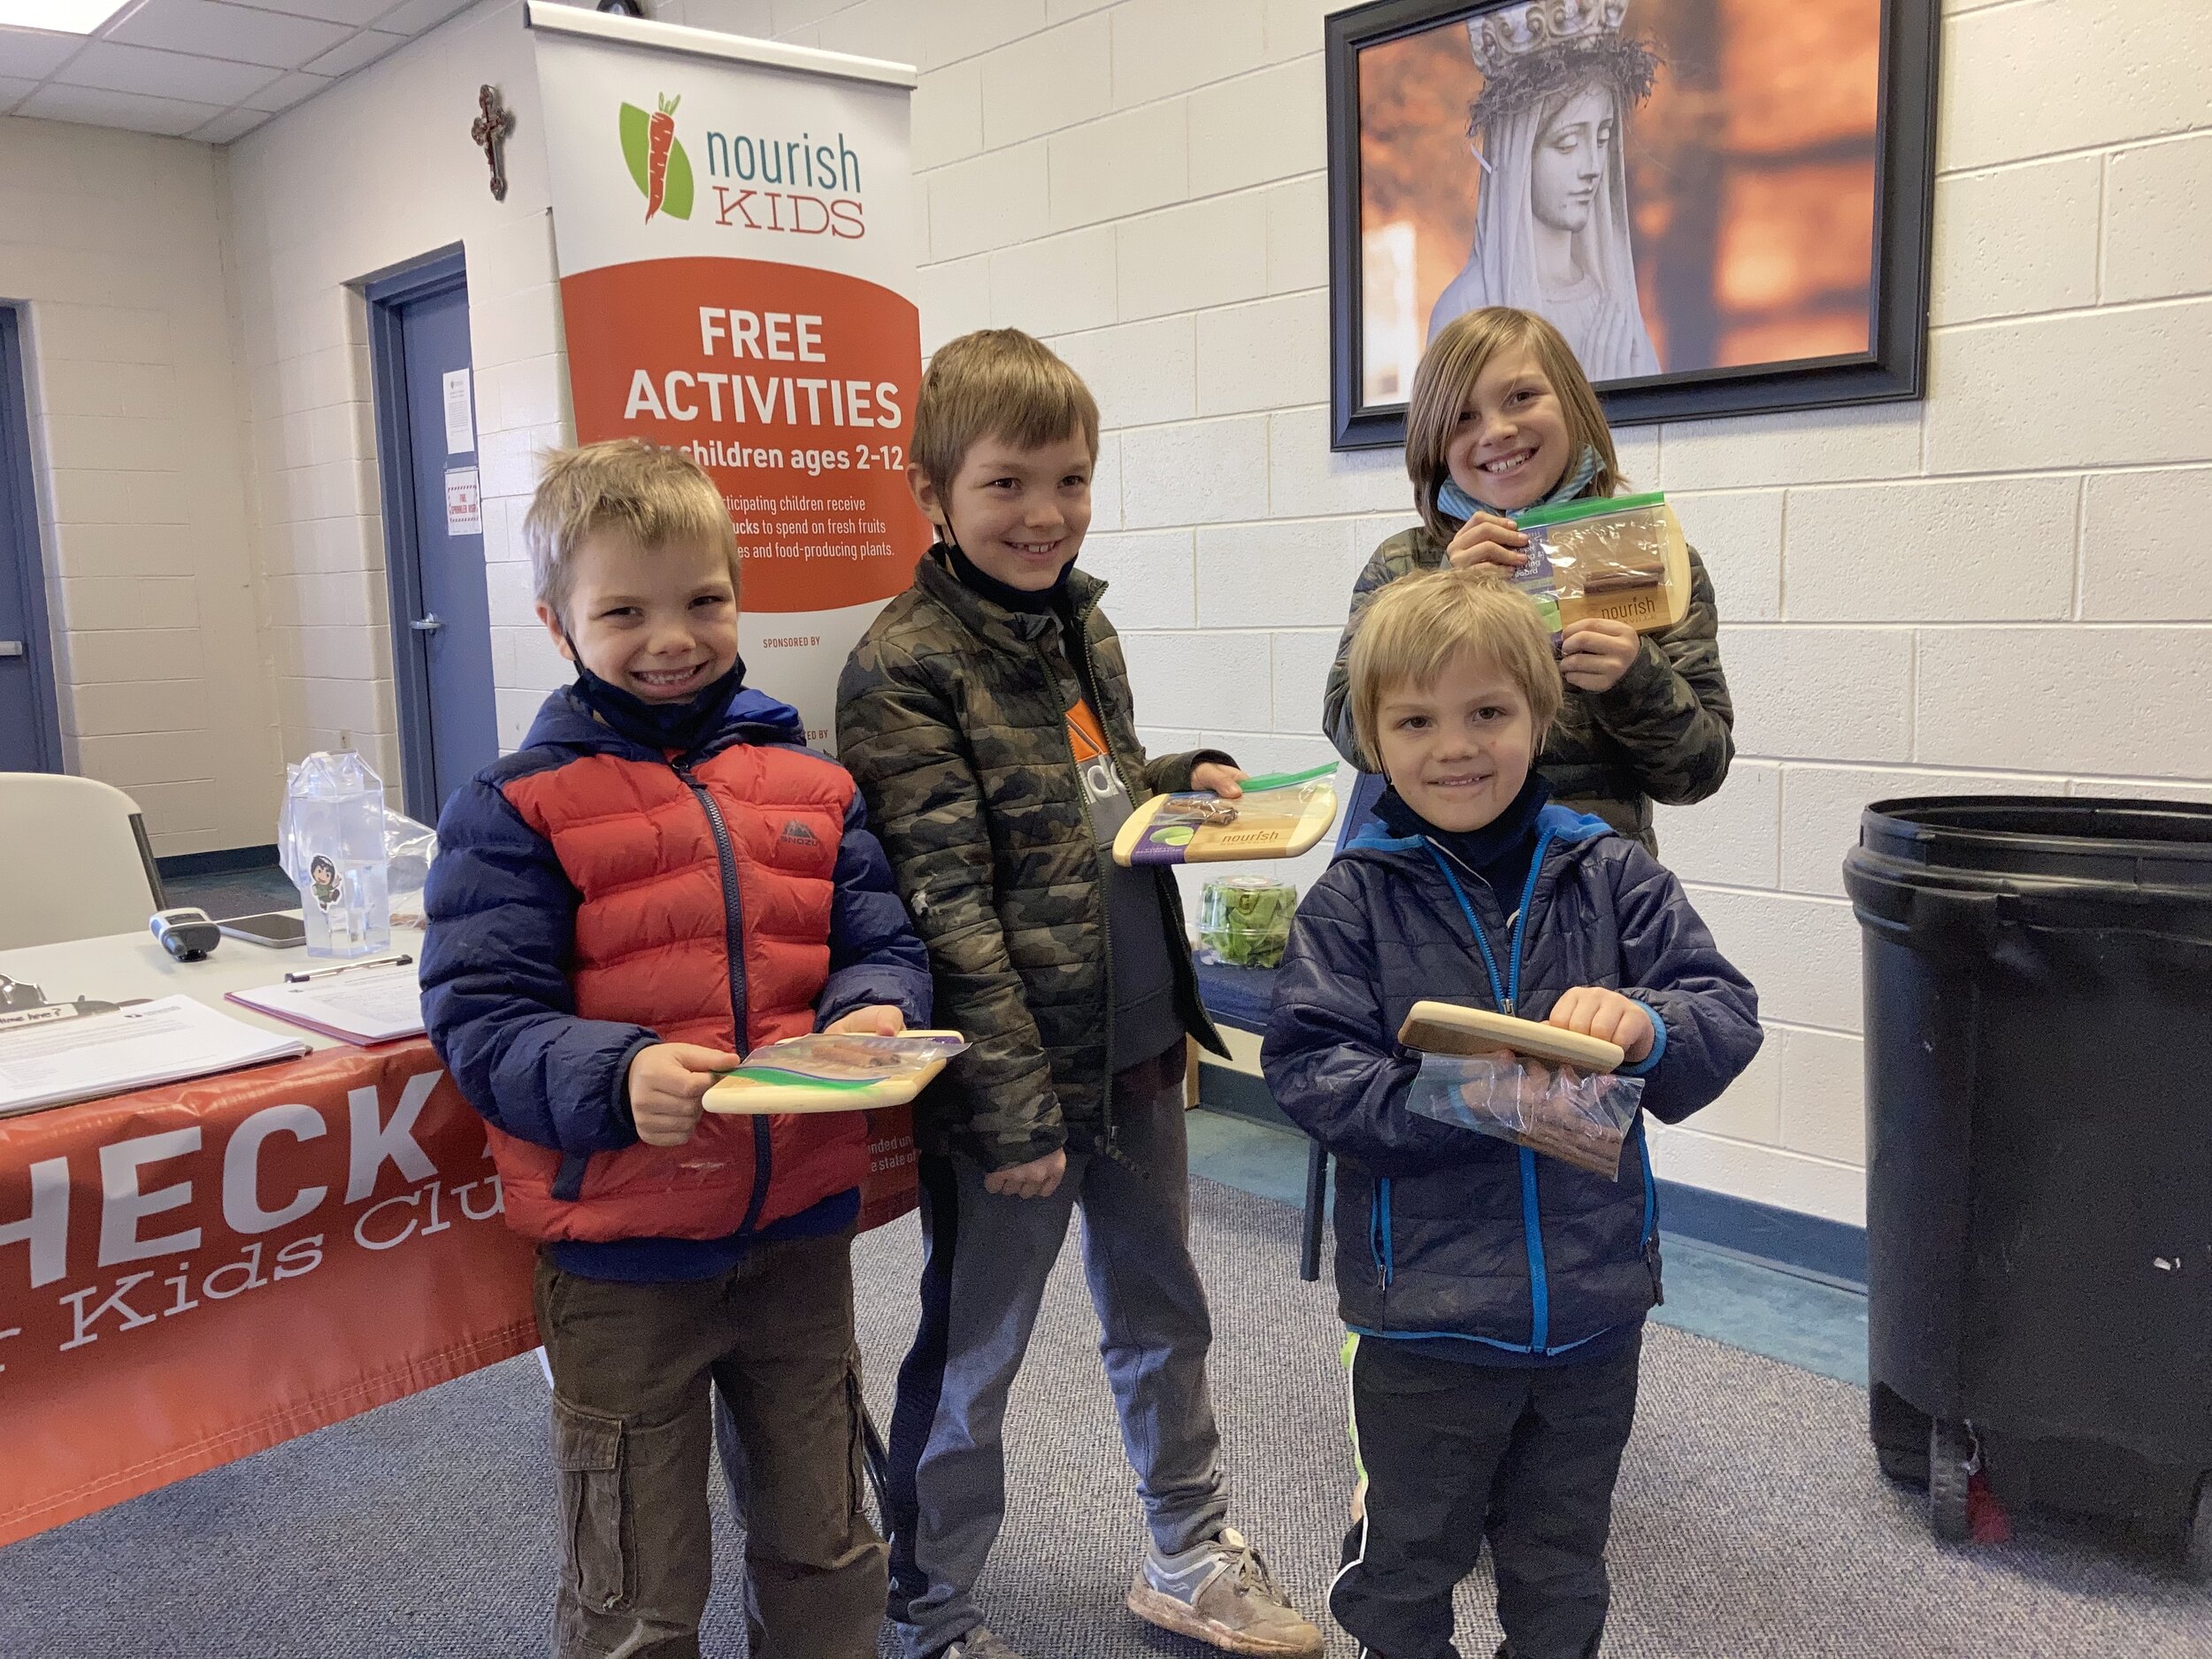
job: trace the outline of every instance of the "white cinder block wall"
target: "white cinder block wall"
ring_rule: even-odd
[[[465,253],[495,665],[503,744],[513,747],[546,687],[566,676],[532,614],[527,565],[516,528],[534,483],[534,453],[565,442],[569,416],[533,50],[516,0],[496,0],[472,10],[231,146],[228,180],[257,488],[265,647],[274,666],[285,755],[357,747],[395,785],[399,774],[386,577],[363,278],[458,244]],[[496,83],[518,121],[506,151],[510,188],[503,204],[490,197],[486,158],[469,136],[480,84]]]
[[[0,298],[24,305],[38,515],[67,769],[123,787],[144,812],[157,853],[166,855],[267,842],[271,839],[280,772],[270,684],[257,646],[234,334],[224,283],[220,153],[197,143],[61,123],[0,119]]]
[[[1752,1074],[1657,1152],[1670,1176],[1851,1222],[1863,1219],[1859,944],[1839,873],[1866,801],[1916,791],[2003,790],[2212,795],[2212,9],[2145,0],[1949,0],[1945,8],[1930,399],[1919,404],[1624,430],[1627,470],[1672,495],[1716,574],[1742,758],[1715,801],[1663,815],[1663,847],[1726,947],[1759,982],[1771,1038]],[[662,18],[918,63],[914,150],[927,218],[921,286],[925,347],[977,326],[1018,325],[1047,338],[1092,380],[1107,419],[1087,563],[1116,584],[1107,607],[1125,635],[1148,742],[1221,740],[1255,767],[1321,759],[1319,692],[1354,576],[1377,541],[1411,518],[1397,457],[1328,451],[1321,0],[667,0]]]
[[[2212,473],[2212,12],[2139,0],[1996,0],[1947,7],[1931,396],[1927,403],[1624,432],[1628,471],[1674,495],[1717,580],[1743,758],[1715,802],[1664,817],[1664,846],[1724,943],[1761,984],[1773,1038],[1754,1073],[1658,1154],[1673,1177],[1850,1221],[1862,1215],[1857,937],[1837,876],[1859,806],[1876,795],[1947,787],[2212,794],[2212,578],[2200,502]],[[1089,563],[1110,578],[1153,744],[1221,741],[1255,768],[1323,760],[1318,692],[1352,580],[1373,544],[1410,518],[1395,456],[1327,450],[1321,0],[669,0],[665,19],[914,62],[925,345],[984,324],[1018,324],[1048,338],[1093,380],[1107,419]],[[513,744],[542,690],[566,677],[532,619],[516,524],[535,451],[568,427],[534,71],[513,0],[490,1],[213,157],[191,147],[86,131],[0,142],[6,191],[50,190],[34,175],[95,156],[188,157],[104,220],[51,205],[34,234],[0,241],[0,292],[171,311],[190,352],[221,355],[206,266],[227,214],[247,394],[223,403],[219,365],[195,357],[154,417],[178,447],[165,504],[118,525],[63,511],[58,544],[77,732],[108,737],[150,730],[142,713],[86,713],[137,672],[185,684],[151,648],[179,634],[184,594],[83,592],[124,611],[67,611],[72,579],[188,577],[208,706],[210,829],[154,807],[165,850],[267,840],[274,754],[226,758],[267,721],[261,663],[273,674],[285,755],[351,741],[397,772],[360,277],[458,242],[468,253],[502,740]],[[152,373],[116,371],[49,342],[41,352],[44,414],[132,418]],[[465,119],[485,79],[518,111],[507,203],[492,203]],[[257,602],[221,511],[240,408],[250,411]],[[88,671],[75,635],[166,623],[121,653],[134,672]],[[120,431],[84,430],[85,458],[111,471]],[[46,388],[84,386],[81,411]]]

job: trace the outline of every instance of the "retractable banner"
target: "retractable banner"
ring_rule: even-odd
[[[906,586],[929,532],[905,485],[906,449],[921,370],[909,151],[911,68],[557,5],[532,4],[528,15],[536,46],[576,433],[580,443],[626,435],[685,449],[704,465],[725,495],[742,554],[741,641],[750,683],[800,709],[811,743],[833,745],[834,682],[847,654],[881,604]]]

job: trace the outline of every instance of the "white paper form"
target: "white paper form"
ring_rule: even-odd
[[[299,983],[279,984],[229,993],[231,999],[265,1013],[356,1044],[373,1044],[421,1034],[425,1030],[416,966],[405,964],[388,968],[342,971]]]
[[[473,454],[476,445],[471,370],[465,368],[445,373],[442,377],[443,407],[447,455]]]
[[[106,1013],[50,1020],[0,1033],[0,1116],[103,1096],[305,1054],[309,1047],[296,1039],[260,1030],[205,1006],[188,995],[175,995]]]

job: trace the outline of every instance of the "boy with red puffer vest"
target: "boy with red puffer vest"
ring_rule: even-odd
[[[928,1020],[929,968],[848,772],[809,749],[796,712],[743,684],[736,645],[738,555],[720,492],[680,453],[621,440],[552,456],[526,523],[541,617],[579,679],[547,699],[524,745],[454,795],[441,818],[421,978],[428,1033],[465,1096],[486,1118],[511,1224],[541,1244],[534,1301],[554,1382],[553,1444],[565,1517],[555,1655],[695,1659],[711,1564],[707,1482],[710,1387],[719,1394],[746,1525],[751,1651],[764,1658],[872,1656],[886,1594],[885,1549],[858,1507],[863,1436],[849,1258],[866,1157],[863,1115],[704,1116],[703,1094],[749,1048],[816,1030],[892,1032]]]

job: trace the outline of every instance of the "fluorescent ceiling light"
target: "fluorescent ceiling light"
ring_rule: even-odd
[[[0,0],[0,28],[24,28],[88,35],[127,6],[131,0]]]

